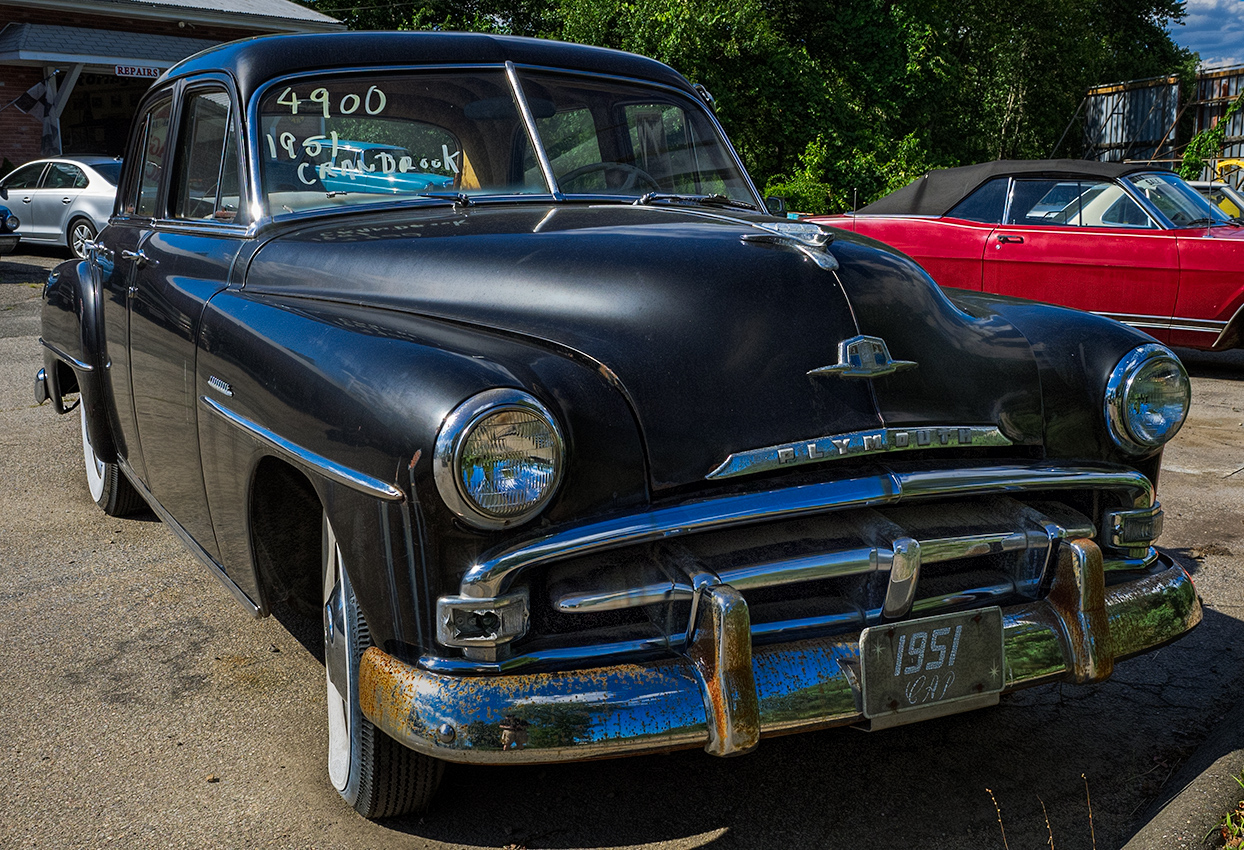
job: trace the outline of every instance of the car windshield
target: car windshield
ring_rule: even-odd
[[[519,106],[503,70],[304,77],[271,85],[262,96],[259,109],[261,179],[270,215],[336,206],[386,202],[394,196],[550,196],[542,152],[561,193],[571,198],[708,197],[754,203],[752,190],[704,107],[690,96],[661,87],[553,73],[523,74],[522,89],[541,144],[534,148]]]
[[[1171,172],[1151,172],[1131,175],[1125,178],[1164,215],[1177,227],[1204,226],[1220,222],[1228,224],[1231,220],[1227,214],[1212,204],[1181,178]]]

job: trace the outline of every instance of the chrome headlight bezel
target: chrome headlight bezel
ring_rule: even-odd
[[[484,530],[497,530],[518,526],[534,518],[547,505],[559,488],[565,465],[565,441],[556,419],[547,408],[529,393],[511,388],[497,388],[482,392],[461,403],[445,418],[437,437],[433,460],[434,480],[442,499],[452,512],[469,525]],[[474,430],[490,418],[506,411],[520,411],[536,417],[549,429],[553,456],[553,479],[537,499],[531,501],[518,513],[502,516],[490,512],[474,500],[464,485],[462,473],[463,449]]]
[[[15,215],[9,212],[5,217],[3,222],[5,229],[9,232],[13,232],[18,230],[20,226],[20,219]]]
[[[1105,417],[1112,439],[1125,452],[1136,455],[1150,454],[1158,450],[1176,435],[1186,419],[1190,405],[1191,389],[1186,371],[1176,355],[1162,344],[1146,344],[1138,347],[1126,355],[1114,368],[1107,383],[1104,399]],[[1176,393],[1182,396],[1181,405],[1177,415],[1166,418],[1160,432],[1155,434],[1140,424],[1140,400],[1133,395],[1140,390],[1147,375],[1160,368],[1170,369],[1178,382]]]

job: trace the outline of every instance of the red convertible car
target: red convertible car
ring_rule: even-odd
[[[1069,160],[1001,161],[934,171],[853,214],[812,219],[878,239],[914,257],[941,286],[1016,296],[1090,311],[1131,324],[1167,344],[1214,350],[1241,347],[1244,297],[1244,228],[1174,174],[1148,165]]]

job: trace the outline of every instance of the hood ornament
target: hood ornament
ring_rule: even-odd
[[[742,237],[746,243],[777,245],[794,249],[802,253],[823,270],[833,271],[839,268],[838,260],[827,250],[829,245],[833,240],[833,233],[813,223],[787,221],[789,222],[752,222],[751,226],[766,232],[762,234],[749,234]]]
[[[806,372],[809,377],[836,376],[846,378],[876,378],[919,366],[916,361],[893,360],[884,341],[878,337],[859,335],[839,343],[839,361],[836,365],[820,367]]]

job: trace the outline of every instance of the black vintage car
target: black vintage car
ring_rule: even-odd
[[[286,608],[323,616],[331,782],[367,817],[427,806],[445,762],[553,762],[695,746],[721,756],[749,751],[765,735],[851,724],[880,728],[997,703],[1001,693],[1041,683],[1102,681],[1117,662],[1182,636],[1202,617],[1189,575],[1153,547],[1163,520],[1155,494],[1162,446],[1182,425],[1190,385],[1178,358],[1140,332],[1092,315],[975,293],[943,294],[911,260],[864,237],[771,217],[713,116],[707,96],[665,65],[634,55],[567,44],[465,34],[357,33],[264,38],[222,46],[182,62],[154,84],[137,114],[114,215],[84,261],[61,264],[47,281],[37,398],[65,414],[78,404],[90,494],[114,516],[149,505],[256,618]]]

